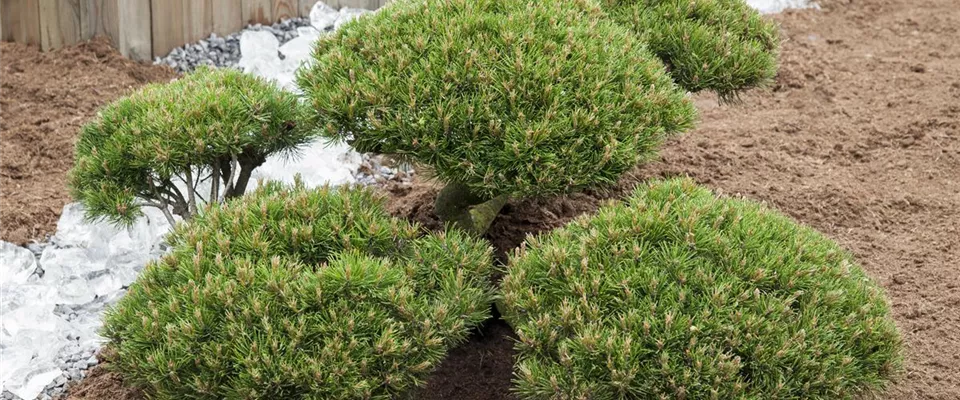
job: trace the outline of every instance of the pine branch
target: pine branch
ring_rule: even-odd
[[[148,178],[150,187],[155,197],[160,203],[160,208],[170,225],[173,226],[176,224],[174,219],[170,212],[169,207],[169,203],[167,199],[162,196],[152,176]]]
[[[221,160],[217,159],[214,164],[212,169],[211,176],[212,181],[211,184],[211,188],[210,197],[211,201],[219,202],[220,172],[220,161]]]
[[[196,183],[193,181],[192,168],[189,164],[185,169],[185,175],[186,187],[189,205],[189,212],[191,216],[196,215],[198,207],[197,208],[196,195],[195,197]]]

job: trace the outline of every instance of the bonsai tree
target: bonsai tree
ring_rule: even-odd
[[[75,152],[76,160],[69,179],[73,196],[87,207],[88,217],[123,224],[130,223],[141,214],[141,207],[159,207],[172,225],[174,213],[187,220],[198,213],[201,202],[214,202],[243,195],[253,170],[260,165],[272,154],[293,152],[311,139],[312,130],[300,123],[304,109],[295,95],[288,93],[261,79],[230,69],[201,68],[171,83],[150,85],[103,108],[95,119],[81,129]]]
[[[428,165],[445,185],[435,202],[438,216],[476,233],[484,233],[507,199],[556,195],[616,181],[621,174],[654,155],[655,149],[665,138],[692,127],[696,112],[685,92],[673,82],[664,65],[635,33],[609,19],[595,1],[422,0],[392,3],[375,14],[345,25],[316,44],[312,63],[298,71],[297,82],[313,108],[312,124],[321,127],[326,136],[351,143],[359,151],[393,154]]]
[[[880,390],[900,368],[902,344],[882,291],[841,247],[817,232],[753,202],[715,196],[686,178],[651,183],[638,189],[625,203],[605,206],[594,217],[582,216],[565,227],[531,239],[510,258],[502,284],[501,313],[517,332],[516,393],[524,399],[588,398],[595,399],[651,398],[728,399],[852,399]]]
[[[708,90],[716,92],[721,100],[733,98],[742,90],[768,83],[776,74],[779,45],[778,26],[765,18],[742,0],[603,0],[604,8],[613,19],[632,29],[667,66],[674,81],[687,90],[693,92]]]
[[[366,190],[350,187],[306,189],[299,182],[290,188],[273,182],[260,187],[252,194],[210,207],[187,224],[179,224],[169,238],[172,252],[148,266],[116,307],[108,311],[103,332],[116,359],[110,364],[128,384],[142,386],[151,399],[391,399],[410,394],[443,358],[447,350],[465,339],[472,328],[488,318],[493,292],[490,282],[493,250],[486,244],[459,231],[424,235],[418,226],[390,217],[382,208],[382,200]]]

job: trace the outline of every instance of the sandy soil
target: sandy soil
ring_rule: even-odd
[[[40,53],[37,48],[11,43],[0,43],[0,162],[0,239],[20,244],[52,234],[63,206],[70,201],[66,184],[66,174],[73,164],[74,139],[80,126],[94,116],[100,106],[148,82],[169,80],[176,74],[169,68],[134,62],[124,58],[111,48],[107,40],[100,39],[47,53]]]
[[[826,0],[821,11],[792,11],[775,17],[782,24],[785,40],[781,72],[773,89],[747,94],[740,105],[720,107],[709,95],[698,99],[703,121],[699,129],[667,144],[662,159],[624,178],[618,187],[555,199],[511,204],[493,226],[489,238],[503,254],[517,245],[528,234],[559,226],[578,214],[595,210],[602,201],[618,197],[640,180],[658,176],[687,175],[716,190],[760,200],[833,237],[856,254],[866,270],[886,288],[907,347],[905,375],[879,398],[960,400],[960,94],[960,8],[955,0]],[[509,399],[512,359],[510,329],[494,318],[466,344],[450,354],[418,399]],[[430,202],[437,189],[423,181],[411,189],[392,191],[392,212],[429,224],[435,224]],[[114,392],[88,389],[119,383],[114,374],[102,374],[80,383],[71,399],[106,399]]]

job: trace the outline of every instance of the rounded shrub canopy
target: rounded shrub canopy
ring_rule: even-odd
[[[419,227],[387,216],[379,199],[366,190],[346,188],[310,190],[271,183],[257,189],[255,193],[209,209],[188,224],[180,224],[170,238],[172,253],[149,265],[119,304],[107,313],[104,333],[119,356],[113,365],[129,384],[144,386],[152,399],[319,399],[394,398],[421,384],[451,346],[464,339],[472,327],[489,317],[489,305],[493,298],[489,280],[492,256],[489,246],[456,231],[422,236]]]
[[[489,198],[504,195],[523,197],[551,195],[610,182],[651,154],[664,137],[691,127],[696,112],[686,94],[673,83],[662,64],[630,31],[605,17],[595,1],[422,0],[394,2],[374,15],[357,20],[317,43],[311,64],[298,72],[297,82],[315,109],[314,122],[323,128],[328,136],[348,141],[360,151],[396,154],[430,165],[440,180],[466,185],[475,194]]]
[[[780,42],[777,24],[765,19],[754,9],[741,0],[602,0],[609,14],[616,20],[634,30],[669,67],[674,80],[685,89],[694,92],[705,90],[715,91],[722,98],[734,97],[741,90],[765,84],[775,77]]]
[[[95,119],[81,128],[76,148],[75,166],[69,175],[73,196],[85,205],[91,218],[104,218],[117,223],[130,223],[139,215],[144,202],[156,202],[173,197],[184,198],[172,182],[186,181],[187,174],[209,175],[215,167],[224,179],[232,163],[236,177],[263,163],[269,154],[293,151],[310,140],[312,130],[299,123],[304,109],[295,95],[285,92],[268,82],[232,69],[213,69],[204,67],[173,82],[149,85],[103,108]]]
[[[556,231],[534,238],[511,258],[503,282],[502,315],[517,330],[519,359],[515,372],[518,394],[525,399],[581,398],[600,399],[644,398],[699,399],[847,399],[882,387],[900,367],[900,339],[883,293],[839,246],[815,231],[750,201],[716,197],[687,179],[655,182],[638,190],[625,204],[605,206],[593,217],[583,217]]]

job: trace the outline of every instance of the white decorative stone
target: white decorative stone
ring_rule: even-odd
[[[791,8],[820,8],[809,0],[746,0],[747,4],[762,13],[778,13]]]
[[[309,187],[321,186],[325,184],[336,185],[355,183],[354,173],[358,169],[362,159],[360,155],[345,144],[329,144],[322,140],[317,140],[312,143],[293,159],[278,156],[269,158],[262,166],[254,170],[252,177],[258,181],[271,180],[292,183],[295,175],[299,174],[305,185]]]
[[[339,29],[343,25],[365,14],[373,12],[365,9],[344,7],[339,10],[339,15],[334,25],[334,29]]]
[[[284,63],[289,64],[295,71],[304,62],[309,61],[313,48],[314,44],[317,40],[317,36],[304,36],[302,35],[289,41],[279,48],[280,53],[284,55]]]
[[[63,370],[51,365],[44,368],[28,372],[22,381],[15,385],[10,385],[5,388],[22,399],[36,399],[47,385],[58,377],[62,375]]]
[[[338,11],[321,1],[316,3],[310,11],[309,18],[312,26],[318,30],[323,31],[332,28],[335,24],[339,15]]]
[[[276,57],[280,43],[274,34],[266,31],[260,31],[246,30],[241,34],[240,43],[241,55],[246,58],[271,58]]]
[[[29,277],[36,271],[37,267],[36,259],[33,253],[27,249],[5,241],[0,241],[0,287],[7,285],[18,285],[26,283]]]

